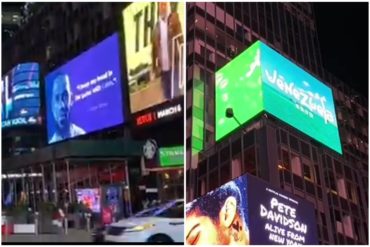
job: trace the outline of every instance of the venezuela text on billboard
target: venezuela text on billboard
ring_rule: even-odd
[[[263,111],[267,112],[306,134],[316,140],[341,154],[342,152],[336,117],[333,97],[331,89],[268,46],[258,40],[249,48],[216,72],[216,142],[239,126],[233,119],[226,119],[225,110],[230,107],[240,122],[244,123]]]

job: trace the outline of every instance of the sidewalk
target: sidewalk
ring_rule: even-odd
[[[2,236],[2,243],[18,243],[16,242],[25,243],[32,243],[45,242],[58,243],[74,242],[85,243],[92,242],[91,235],[91,233],[89,233],[85,230],[69,229],[68,231],[68,235],[60,234],[42,234],[38,235],[24,234],[3,235]]]

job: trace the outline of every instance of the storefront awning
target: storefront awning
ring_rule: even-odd
[[[5,159],[2,162],[2,172],[5,172],[28,167],[34,164],[48,163],[55,160],[74,158],[85,158],[89,159],[94,158],[117,158],[137,156],[142,156],[142,148],[144,143],[142,141],[138,141],[126,139],[118,139],[116,140],[72,140],[65,142],[48,146],[37,150],[28,154],[24,154]]]

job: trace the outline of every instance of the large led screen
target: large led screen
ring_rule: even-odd
[[[227,118],[225,114],[227,108],[232,108],[235,116],[241,123],[245,123],[262,111],[267,112],[341,154],[342,152],[332,92],[330,88],[262,42],[258,41],[222,68],[216,72],[216,141],[220,139],[239,126],[234,119]]]
[[[27,125],[41,124],[41,120],[39,116],[40,102],[40,96],[39,92],[40,84],[40,80],[39,76],[40,72],[38,63],[23,63],[17,65],[2,77],[1,93],[2,119],[2,128]]]
[[[132,114],[143,109],[171,100],[183,94],[184,86],[183,76],[184,70],[183,62],[184,54],[184,41],[183,34],[184,30],[185,4],[182,2],[136,2],[131,4],[123,10],[125,44],[128,84],[130,99],[130,106]]]
[[[203,244],[232,245],[236,244],[245,245],[257,245],[261,244],[266,245],[278,244],[283,245],[309,245],[318,244],[317,232],[314,209],[311,203],[271,186],[262,180],[250,175],[244,175],[229,182],[186,205],[186,225],[185,229],[186,243],[193,245]]]
[[[184,165],[184,147],[182,146],[176,146],[172,147],[165,147],[159,148],[159,163],[161,167],[165,167],[182,166]]]
[[[216,79],[215,94],[216,100],[215,105],[216,109],[215,113],[216,121],[216,141],[220,139],[239,126],[237,122],[233,119],[227,118],[225,113],[227,108],[232,108],[236,118],[242,123],[246,122],[258,114],[263,111],[263,103],[261,83],[261,74],[259,69],[260,65],[259,60],[254,58],[259,58],[260,54],[259,44],[257,42],[222,68],[216,72]]]
[[[84,205],[93,212],[96,213],[100,213],[101,209],[101,196],[100,189],[96,188],[86,188],[82,189],[76,189],[76,191],[77,199],[78,203],[82,203]]]
[[[120,72],[119,49],[119,41],[118,34],[115,33],[87,51],[52,72],[46,76],[47,127],[48,133],[48,143],[53,143],[106,128],[121,124],[124,120],[122,105],[121,76]]]

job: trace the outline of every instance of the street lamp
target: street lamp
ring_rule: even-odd
[[[238,119],[235,117],[234,113],[232,108],[227,108],[225,113],[227,118],[232,118],[237,122],[240,127],[242,126]],[[243,128],[243,133],[246,134],[246,132]]]

